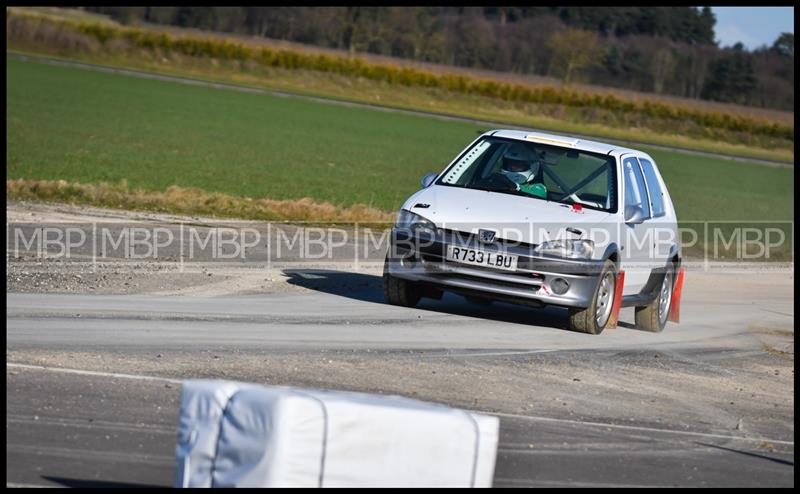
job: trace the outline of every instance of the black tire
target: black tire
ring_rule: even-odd
[[[604,330],[610,319],[610,315],[616,293],[617,275],[616,267],[613,261],[607,259],[604,264],[590,306],[583,309],[573,308],[569,309],[569,329],[589,334],[598,335]],[[600,323],[598,323],[598,305],[601,312]]]
[[[481,306],[489,306],[493,304],[493,300],[481,297],[473,296],[465,296],[465,298],[469,303]]]
[[[672,300],[672,292],[675,278],[672,263],[668,266],[657,297],[648,305],[635,307],[635,322],[637,329],[650,332],[661,332],[666,325]]]
[[[408,307],[413,307],[417,305],[421,298],[422,294],[422,288],[418,285],[412,282],[391,276],[388,269],[389,260],[387,256],[384,267],[383,276],[383,288],[386,301],[391,304]]]

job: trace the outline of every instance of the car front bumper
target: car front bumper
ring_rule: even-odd
[[[583,308],[590,306],[603,266],[603,261],[563,259],[534,255],[532,245],[499,241],[492,244],[480,243],[472,234],[438,229],[433,235],[421,234],[396,227],[392,229],[390,249],[387,258],[387,270],[392,276],[433,286],[447,291],[490,298],[540,307],[546,305]],[[519,256],[516,270],[510,271],[461,263],[445,259],[445,253],[448,245],[498,252]],[[556,280],[565,281],[569,287],[562,293],[558,294],[554,287],[561,283]]]

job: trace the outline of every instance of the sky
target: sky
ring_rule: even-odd
[[[794,33],[794,7],[711,7],[716,17],[715,36],[721,47],[731,46],[740,41],[749,51],[766,44],[770,47],[782,32]]]

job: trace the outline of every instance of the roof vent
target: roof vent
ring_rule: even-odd
[[[533,133],[525,135],[525,139],[528,140],[545,144],[550,144],[562,146],[574,147],[578,144],[579,140],[577,139],[562,138],[555,136],[551,136],[544,134]]]

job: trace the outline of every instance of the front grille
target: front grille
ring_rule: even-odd
[[[443,232],[448,240],[452,238],[458,238],[466,245],[472,245],[477,247],[489,245],[498,245],[504,248],[514,248],[515,250],[532,252],[536,248],[538,244],[533,244],[504,239],[497,236],[491,244],[483,244],[480,240],[477,234],[474,234],[458,230],[442,229],[441,231]]]

